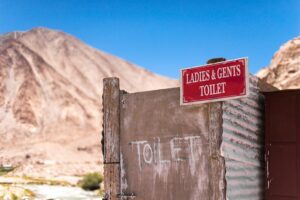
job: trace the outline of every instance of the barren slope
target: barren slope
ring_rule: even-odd
[[[270,66],[261,70],[256,75],[269,83],[280,89],[287,89],[300,88],[300,37],[298,37],[289,41],[280,48],[273,57]]]
[[[37,28],[26,32],[11,33],[0,37],[0,135],[2,139],[0,143],[0,164],[10,163],[19,166],[15,173],[39,176],[50,176],[80,174],[87,171],[100,170],[101,155],[100,150],[100,135],[102,119],[101,107],[102,87],[102,78],[113,76],[121,78],[121,88],[131,91],[149,90],[176,86],[177,82],[150,72],[123,60],[90,47],[73,37],[62,32],[41,28]]]

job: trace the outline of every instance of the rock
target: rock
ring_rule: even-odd
[[[300,36],[289,41],[282,46],[274,55],[270,65],[266,68],[259,71],[256,75],[267,82],[280,89],[291,89],[300,88]]]

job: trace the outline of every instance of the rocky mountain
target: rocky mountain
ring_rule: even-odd
[[[154,74],[140,67],[121,59],[93,48],[70,35],[57,31],[41,28],[36,28],[29,31],[9,33],[0,37],[0,137],[0,164],[11,164],[18,167],[14,173],[18,175],[45,176],[56,176],[80,174],[90,171],[101,171],[101,149],[100,144],[102,117],[101,109],[102,87],[102,78],[115,76],[120,78],[121,88],[131,92],[178,86],[177,81]]]
[[[270,65],[268,67],[261,70],[257,73],[257,76],[274,86],[280,89],[291,89],[300,88],[300,36],[289,41],[282,46],[274,55]]]

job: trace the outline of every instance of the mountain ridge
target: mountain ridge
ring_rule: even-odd
[[[101,113],[103,78],[113,76],[120,78],[121,88],[130,92],[158,89],[177,86],[178,82],[153,73],[129,62],[107,53],[103,52],[85,44],[78,39],[68,34],[58,31],[42,28],[36,28],[22,33],[12,32],[0,37],[0,134],[4,139],[0,143],[0,164],[8,163],[18,167],[14,173],[17,175],[50,176],[81,174],[88,171],[101,171],[101,165],[102,159],[100,141],[102,117]],[[48,165],[49,161],[53,165]]]

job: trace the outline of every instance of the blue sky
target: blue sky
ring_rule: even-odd
[[[295,37],[300,36],[300,0],[215,0],[199,1],[193,0],[153,1],[97,0],[67,0],[0,0],[0,34],[18,30],[26,30],[39,26],[61,30],[71,34],[94,47],[125,59],[157,73],[177,79],[179,75],[179,69],[204,64],[209,58],[222,56],[228,59],[243,57],[249,57],[249,64],[250,72],[255,73],[261,68],[268,65],[273,55],[283,43]]]

